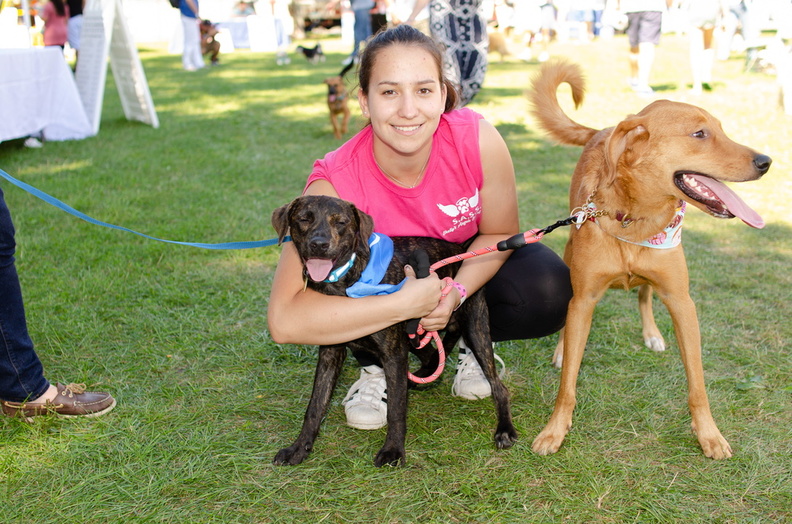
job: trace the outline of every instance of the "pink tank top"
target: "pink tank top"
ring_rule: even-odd
[[[423,179],[415,188],[403,188],[387,178],[376,165],[373,155],[373,139],[371,126],[366,127],[341,147],[315,162],[305,187],[317,180],[328,180],[341,198],[352,202],[360,209],[373,217],[376,231],[389,236],[424,236],[462,243],[477,234],[481,215],[480,191],[483,181],[483,176],[479,145],[479,121],[482,116],[466,107],[443,114],[434,136],[432,150]]]

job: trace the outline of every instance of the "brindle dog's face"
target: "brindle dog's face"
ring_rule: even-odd
[[[346,90],[343,79],[340,77],[329,77],[324,80],[324,82],[328,87],[328,100],[332,102],[340,95],[343,95]]]
[[[272,224],[278,234],[279,244],[289,234],[299,254],[309,278],[316,282],[324,281],[332,270],[347,262],[361,244],[365,245],[373,230],[373,222],[370,216],[361,212],[351,203],[337,198],[322,196],[303,196],[273,211]]]

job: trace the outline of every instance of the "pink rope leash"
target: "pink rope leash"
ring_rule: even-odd
[[[419,323],[416,335],[410,334],[410,338],[417,336],[424,335],[418,345],[418,349],[425,347],[433,338],[437,348],[439,360],[437,369],[430,375],[426,377],[419,377],[408,371],[408,379],[417,384],[425,384],[430,383],[437,379],[443,372],[445,365],[446,356],[441,337],[437,331],[426,332]],[[441,293],[441,301],[447,296],[449,291],[453,286],[453,280],[449,277],[442,279],[446,284]]]
[[[408,379],[414,383],[421,384],[431,383],[441,375],[444,369],[446,356],[442,341],[437,331],[426,332],[419,323],[416,334],[409,334],[411,339],[417,336],[424,335],[418,344],[418,349],[425,347],[433,339],[438,350],[439,363],[437,369],[430,375],[426,377],[419,377],[408,371]],[[457,263],[473,257],[514,248],[506,246],[502,250],[500,245],[493,245],[445,258],[431,265],[429,269],[431,273],[440,268],[453,263]],[[539,242],[544,235],[543,230],[535,229],[513,237],[509,240],[515,240],[523,246],[529,243]],[[441,301],[447,296],[454,281],[449,276],[443,279],[446,285],[441,292]]]

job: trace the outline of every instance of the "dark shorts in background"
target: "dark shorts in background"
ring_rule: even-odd
[[[638,47],[640,43],[651,43],[658,46],[660,40],[662,20],[662,12],[658,11],[627,12],[628,22],[628,26],[626,30],[629,40],[630,47]]]

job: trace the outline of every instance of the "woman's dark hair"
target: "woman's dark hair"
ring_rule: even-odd
[[[444,113],[451,111],[457,106],[459,95],[455,86],[443,74],[443,52],[440,46],[433,40],[422,32],[407,24],[402,24],[392,28],[379,32],[367,42],[360,58],[358,69],[358,79],[360,88],[364,93],[368,94],[369,85],[373,67],[380,52],[390,46],[397,45],[413,46],[424,50],[432,56],[437,66],[440,81],[446,87],[447,95]]]
[[[63,0],[51,0],[54,6],[56,11],[59,16],[64,16],[65,14],[65,5]]]

